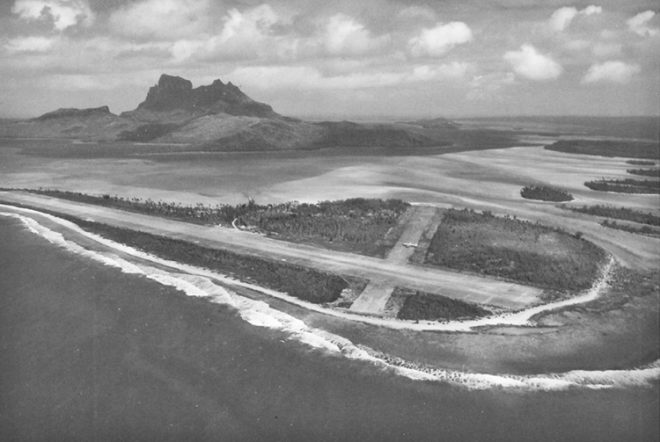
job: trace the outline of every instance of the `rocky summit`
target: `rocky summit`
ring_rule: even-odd
[[[146,98],[135,111],[126,113],[127,116],[139,115],[141,111],[157,112],[188,111],[194,116],[218,114],[222,113],[236,116],[279,117],[269,105],[252,100],[237,87],[230,82],[224,84],[219,78],[210,85],[193,88],[191,81],[180,77],[163,74],[156,85],[150,88]]]

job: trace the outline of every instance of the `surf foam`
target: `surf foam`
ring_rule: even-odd
[[[572,305],[584,303],[596,299],[607,284],[607,279],[614,263],[613,257],[603,268],[601,277],[591,288],[582,294],[566,300],[545,304],[515,312],[499,314],[473,320],[437,322],[431,321],[405,321],[372,317],[325,308],[317,304],[307,302],[284,293],[234,279],[210,270],[189,265],[161,258],[126,245],[118,243],[93,233],[84,230],[74,223],[55,216],[30,209],[22,208],[0,204],[0,208],[6,208],[25,213],[42,216],[53,222],[107,247],[122,253],[175,269],[188,274],[209,277],[228,285],[246,288],[271,296],[316,312],[349,320],[396,329],[405,329],[422,331],[469,332],[481,327],[494,326],[531,326],[535,325],[531,318],[540,313]]]
[[[234,307],[241,318],[252,325],[280,331],[288,335],[290,339],[326,353],[373,364],[383,369],[414,380],[448,383],[470,389],[481,390],[496,388],[523,391],[556,391],[574,388],[593,389],[604,389],[648,386],[660,379],[660,360],[646,366],[630,370],[576,370],[563,373],[532,375],[520,375],[473,373],[423,366],[378,352],[368,347],[356,345],[350,340],[323,330],[307,326],[304,322],[285,313],[271,308],[268,304],[241,296],[215,283],[212,278],[202,275],[174,272],[140,263],[133,263],[113,253],[105,253],[89,250],[42,225],[32,218],[16,213],[0,212],[0,215],[15,217],[23,222],[30,231],[44,238],[53,244],[107,266],[117,268],[126,273],[141,275],[164,285],[173,287],[189,296],[208,298],[212,302]]]

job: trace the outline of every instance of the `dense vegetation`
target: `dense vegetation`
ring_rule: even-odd
[[[211,269],[237,278],[244,281],[256,283],[264,287],[285,292],[294,297],[314,303],[323,303],[335,301],[349,284],[346,279],[340,276],[280,261],[274,261],[247,255],[242,255],[225,250],[207,248],[184,241],[83,220],[74,220],[83,228],[118,242],[132,246],[166,259]]]
[[[449,320],[473,318],[490,315],[489,311],[475,304],[468,303],[442,296],[418,291],[396,288],[391,296],[402,296],[406,298],[403,304],[397,315],[397,318],[408,320]]]
[[[597,216],[624,220],[644,224],[656,226],[660,226],[660,217],[652,214],[639,211],[624,207],[616,207],[601,205],[589,206],[585,205],[581,207],[577,207],[561,206],[564,208],[576,212]]]
[[[656,142],[631,141],[593,140],[561,140],[545,147],[545,149],[569,153],[593,155],[612,157],[624,157],[633,158],[656,159],[660,158],[660,145]]]
[[[531,199],[557,202],[573,200],[573,196],[569,193],[563,190],[547,186],[526,186],[521,189],[521,196],[527,199]]]
[[[595,181],[589,181],[584,183],[587,187],[593,190],[636,194],[649,194],[660,193],[660,181],[654,180],[643,180],[625,179],[621,180],[611,179],[603,179]]]
[[[645,166],[655,166],[655,162],[654,161],[638,160],[627,160],[626,162],[627,164]]]
[[[650,168],[652,169],[627,169],[626,172],[630,174],[644,176],[660,178],[660,169],[654,168]]]
[[[480,213],[465,209],[447,211],[432,240],[427,252],[426,261],[429,264],[500,277],[522,283],[555,290],[581,290],[590,287],[599,274],[600,266],[606,256],[603,250],[581,238],[581,234],[570,235],[564,231],[508,217],[497,217],[488,212]]]
[[[129,198],[107,195],[97,196],[74,192],[46,189],[39,189],[32,192],[60,198],[201,224],[230,226],[234,223],[243,228],[285,240],[313,244],[333,249],[356,252],[374,256],[382,256],[397,242],[396,229],[400,215],[409,207],[408,203],[398,200],[364,199],[360,198],[337,201],[329,201],[312,204],[287,203],[276,205],[260,205],[251,200],[244,204],[207,206],[200,204],[192,206],[169,202]]]
[[[400,215],[408,208],[409,204],[399,200],[383,200],[358,198],[341,201],[323,202],[316,204],[301,204],[289,203],[273,206],[260,210],[249,211],[240,217],[239,222],[246,226],[254,227],[259,231],[290,241],[301,241],[319,244],[327,248],[358,251],[365,254],[382,256],[393,245],[397,238],[386,235],[390,230],[397,226]]]
[[[654,229],[647,225],[639,227],[633,225],[618,223],[614,221],[608,220],[601,221],[601,225],[605,227],[612,228],[624,231],[631,233],[639,234],[651,236],[660,236],[660,230]]]
[[[177,129],[181,126],[180,124],[164,123],[152,123],[148,124],[142,125],[133,130],[121,132],[117,139],[121,141],[148,142],[163,136]]]

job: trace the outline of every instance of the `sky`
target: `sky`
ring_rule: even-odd
[[[511,0],[153,0],[0,0],[0,117],[31,117],[62,107],[95,107],[107,104],[115,114],[136,108],[162,73],[183,76],[199,86],[217,79],[233,82],[254,99],[270,104],[281,114],[305,117],[437,117],[531,115],[660,115],[660,8],[655,0],[607,0],[590,2]]]

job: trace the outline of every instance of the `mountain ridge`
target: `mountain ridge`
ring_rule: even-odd
[[[158,83],[150,88],[144,101],[134,110],[122,113],[122,117],[151,120],[160,113],[168,113],[174,111],[186,111],[179,115],[183,118],[194,118],[206,115],[224,114],[236,116],[251,116],[265,118],[276,118],[281,116],[274,111],[270,105],[253,100],[230,82],[225,84],[219,79],[214,80],[210,85],[201,85],[194,89],[191,81],[178,76],[162,74],[159,79]]]
[[[280,115],[270,105],[253,100],[234,84],[217,79],[210,84],[193,87],[191,80],[163,73],[156,84],[150,87],[144,100],[133,110],[116,115],[106,106],[83,109],[62,108],[29,120],[4,122],[0,127],[0,136],[8,138],[35,137],[105,141],[146,142],[158,144],[175,144],[191,146],[190,150],[213,151],[240,151],[314,149],[331,147],[368,148],[410,148],[447,146],[466,138],[459,126],[444,119],[427,120],[423,122],[357,123],[346,121],[332,121],[310,122]]]

